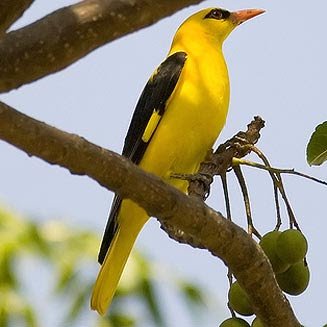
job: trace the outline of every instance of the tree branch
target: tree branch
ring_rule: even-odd
[[[176,227],[189,235],[214,255],[222,259],[229,267],[247,293],[253,305],[256,314],[268,327],[281,327],[300,326],[289,303],[282,293],[276,282],[271,266],[263,252],[260,248],[245,231],[210,208],[197,198],[188,196],[171,187],[158,178],[141,170],[127,159],[117,154],[99,147],[76,135],[64,132],[27,116],[0,102],[0,138],[24,151],[31,156],[36,156],[52,164],[59,165],[68,169],[72,174],[87,175],[109,190],[115,191],[124,198],[129,198],[141,205],[150,215],[158,218],[160,222]]]
[[[0,5],[0,36],[16,21],[20,18],[23,14],[34,1],[35,0],[1,0]]]
[[[108,42],[150,25],[167,16],[189,5],[198,3],[204,0],[180,0],[176,1],[164,0],[86,0],[77,4],[62,8],[54,12],[40,20],[26,27],[6,34],[0,42],[0,92],[5,92],[36,80],[40,78],[63,69],[92,51]]]

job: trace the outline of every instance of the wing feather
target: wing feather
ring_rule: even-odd
[[[126,136],[122,154],[131,160],[136,164],[140,162],[153,135],[166,109],[166,104],[173,92],[178,81],[187,57],[186,52],[176,52],[168,57],[156,70],[152,75],[146,85],[141,95],[137,104]],[[100,264],[102,264],[118,225],[118,214],[122,199],[117,195],[115,195],[110,212],[99,253],[98,260]]]

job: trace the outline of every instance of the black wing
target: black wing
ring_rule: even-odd
[[[140,162],[155,130],[159,123],[160,119],[163,115],[165,111],[167,101],[173,92],[177,83],[187,57],[186,52],[176,52],[168,57],[157,69],[150,78],[145,87],[140,97],[135,109],[125,140],[122,154],[136,164]],[[108,220],[102,241],[98,257],[99,264],[102,264],[114,235],[118,224],[117,219],[122,199],[117,194],[113,201]]]

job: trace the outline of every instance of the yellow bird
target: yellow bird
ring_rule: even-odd
[[[187,191],[188,182],[172,178],[172,173],[194,174],[216,140],[225,123],[229,102],[230,90],[228,72],[222,50],[222,43],[237,25],[264,12],[260,9],[250,9],[232,12],[219,8],[208,8],[193,14],[179,28],[174,37],[171,48],[166,59],[154,72],[145,87],[136,106],[125,141],[122,154],[147,171],[160,177],[183,192]],[[100,250],[98,260],[102,265],[96,281],[91,300],[91,308],[104,315],[110,305],[128,257],[138,234],[149,218],[148,213],[130,200],[124,200],[117,194],[113,202]]]

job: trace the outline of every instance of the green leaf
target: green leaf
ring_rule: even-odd
[[[27,305],[24,310],[23,312],[24,320],[25,318],[25,323],[27,327],[37,327],[38,325],[36,315],[32,306]]]
[[[110,316],[109,317],[111,323],[113,327],[132,327],[136,325],[136,323],[135,319],[131,316],[125,314],[121,314],[117,313],[118,314],[113,314]]]
[[[61,319],[65,322],[65,326],[75,326],[80,318],[89,310],[89,297],[94,281],[87,271],[91,261],[94,267],[98,249],[99,237],[95,232],[84,229],[69,226],[61,221],[36,222],[27,217],[23,217],[0,207],[0,327],[17,326],[38,327],[39,308],[33,303],[33,299],[26,296],[25,287],[19,267],[20,261],[27,257],[39,258],[40,264],[46,265],[53,270],[53,284],[56,299],[62,299],[66,305],[67,310],[63,313],[59,313]],[[111,314],[105,318],[98,318],[98,327],[133,327],[145,324],[158,327],[165,326],[165,314],[160,299],[160,287],[164,287],[164,283],[171,283],[180,291],[182,283],[182,296],[180,300],[192,305],[191,311],[197,314],[195,305],[201,302],[201,291],[195,286],[186,280],[182,279],[181,284],[176,282],[176,275],[165,270],[159,274],[157,264],[153,264],[141,253],[134,251],[126,268],[112,307]],[[125,303],[136,300],[141,303],[146,312],[143,316],[136,316],[126,313]],[[172,275],[171,281],[167,280],[166,275]]]
[[[37,252],[34,254],[40,254],[45,257],[43,258],[48,258],[51,254],[51,250],[49,244],[43,237],[39,227],[36,222],[32,221],[28,222],[26,222],[26,233],[24,241],[25,241],[26,245],[26,246],[30,247],[33,252]]]
[[[0,307],[0,327],[7,327],[9,324],[9,316],[7,311],[2,307]]]
[[[157,326],[163,326],[165,325],[160,306],[159,302],[159,298],[156,293],[155,290],[154,286],[150,279],[144,278],[141,286],[141,290],[143,297],[145,303],[153,320]]]
[[[317,126],[311,137],[309,142],[307,146],[307,162],[311,165],[320,165],[327,160],[327,121],[325,121],[325,122]]]
[[[182,293],[185,298],[185,300],[195,305],[203,305],[205,301],[204,300],[204,296],[200,288],[195,285],[190,283],[184,282],[183,284],[182,282],[181,289]]]
[[[19,285],[18,280],[18,278],[14,269],[15,265],[15,254],[10,251],[1,251],[0,255],[0,285],[2,286],[6,285],[11,287],[13,289],[17,289]]]
[[[76,286],[76,282],[74,285],[74,281],[75,283],[77,279],[77,274],[73,265],[62,265],[59,270],[57,279],[55,287],[55,292],[62,293],[67,292],[67,291],[72,285]]]
[[[67,323],[70,324],[74,322],[80,315],[81,314],[86,303],[88,303],[88,299],[90,292],[90,285],[89,287],[81,288],[76,293],[72,295],[74,297],[73,301],[69,310],[68,316],[66,318]]]

